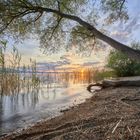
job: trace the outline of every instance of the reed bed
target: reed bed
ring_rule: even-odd
[[[0,43],[0,95],[7,95],[11,94],[18,93],[22,90],[26,90],[28,92],[34,88],[38,87],[40,82],[38,75],[37,77],[36,66],[36,61],[30,60],[30,66],[28,65],[21,66],[21,59],[22,59],[21,55],[16,47],[13,47],[13,48],[10,54],[10,57],[7,58],[7,43],[2,41]]]

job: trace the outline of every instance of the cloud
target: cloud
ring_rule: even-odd
[[[68,64],[72,63],[71,62],[71,60],[70,55],[64,55],[60,57],[60,61],[61,59],[62,61],[67,63]]]
[[[101,63],[99,62],[86,62],[82,64],[71,64],[67,61],[66,60],[62,61],[53,62],[43,63],[39,62],[41,63],[37,63],[37,71],[41,71],[44,72],[42,71],[57,70],[74,70],[85,67],[86,69],[86,67],[90,67],[94,65]]]
[[[100,62],[86,62],[82,61],[84,62],[80,64],[73,63],[71,55],[66,54],[66,55],[61,56],[60,59],[60,60],[53,62],[38,62],[37,65],[37,70],[40,71],[44,71],[55,70],[59,70],[57,71],[62,70],[70,70],[70,71],[78,69],[83,67],[87,68],[85,67],[90,67],[99,63]]]
[[[125,27],[123,31],[126,32],[130,33],[130,34],[136,30],[137,28],[135,27],[139,27],[139,16],[140,18],[139,14],[138,16],[134,17]]]
[[[62,67],[66,65],[70,65],[70,63],[69,59],[65,59],[63,60],[59,61],[61,60],[54,62],[38,62],[37,65],[37,70],[40,70],[38,71],[43,70],[54,70],[55,68],[55,70],[59,68],[60,67]]]
[[[101,63],[99,62],[86,62],[81,65],[82,66],[90,66]]]
[[[111,37],[112,37],[122,42],[127,42],[129,38],[130,33],[129,35],[129,33],[125,31],[126,32],[122,31],[114,31],[111,33]]]
[[[118,24],[117,24],[112,28],[110,29],[113,30],[110,34],[110,36],[116,39],[121,42],[126,43],[127,43],[135,39],[134,37],[136,33],[136,32],[140,31],[140,15],[135,16],[132,20],[131,18],[128,22],[129,23],[125,23],[121,22]],[[138,37],[137,37],[138,39],[140,38]]]
[[[20,53],[24,55],[25,56],[30,56],[31,57],[35,55],[39,52],[39,40],[35,38],[31,39],[26,39],[23,43],[17,44],[19,45],[19,49]]]

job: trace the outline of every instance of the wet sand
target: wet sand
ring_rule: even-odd
[[[64,111],[62,115],[47,121],[41,122],[32,127],[29,128],[18,133],[15,133],[4,137],[0,140],[113,140],[111,139],[120,140],[140,140],[140,87],[121,87],[119,88],[109,88],[101,90],[102,91],[95,92],[92,98],[88,99],[83,103],[72,108]]]

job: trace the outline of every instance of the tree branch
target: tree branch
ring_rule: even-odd
[[[0,35],[4,30],[6,30],[11,23],[12,23],[15,18],[12,18],[5,26],[4,25],[0,31]]]
[[[33,13],[37,12],[36,11],[32,11],[26,10],[22,12],[19,12],[21,13],[11,15],[12,18],[11,19],[8,23],[7,21],[7,24],[5,26],[4,25],[0,31],[0,33],[1,33],[8,28],[8,27],[14,20],[14,19],[25,16],[26,15]],[[35,22],[42,16],[43,12],[41,12],[39,16],[33,21],[31,22]]]
[[[47,8],[39,6],[33,6],[26,10],[30,10],[26,13],[26,11],[22,16],[26,15],[30,13],[43,12],[55,14],[61,17],[62,18],[63,18],[67,19],[72,20],[78,23],[84,27],[88,30],[95,35],[95,37],[107,43],[113,47],[114,48],[126,54],[131,58],[135,59],[140,60],[140,51],[136,50],[133,49],[119,42],[104,34],[98,30],[93,26],[87,22],[78,17],[74,15],[66,14],[58,10],[53,9],[49,8]],[[8,27],[9,26],[11,22],[9,23],[8,23],[6,27]],[[57,24],[55,28],[55,31],[56,29],[59,24]],[[125,0],[123,0],[122,6],[124,4]],[[54,31],[53,32],[54,34]]]
[[[122,10],[125,2],[127,0],[122,0],[122,3],[121,3],[118,16],[121,17]]]
[[[49,39],[51,40],[56,30],[59,26],[62,19],[62,18],[61,16],[58,20],[56,25],[53,30]]]
[[[69,19],[75,21],[84,27],[88,30],[92,32],[95,36],[97,38],[103,41],[104,41],[110,45],[114,48],[126,54],[131,58],[133,59],[140,60],[140,51],[136,50],[133,49],[115,40],[108,36],[107,36],[99,31],[93,26],[80,18],[76,16],[63,13],[60,12],[56,10],[48,8],[40,7],[39,6],[40,10],[42,10],[48,13],[54,13],[64,18]]]
[[[122,3],[120,7],[120,13],[121,13],[123,6],[126,0],[122,0]]]
[[[39,14],[35,19],[33,22],[35,22],[42,16],[43,12],[39,13]]]

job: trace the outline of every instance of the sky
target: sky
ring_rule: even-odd
[[[82,56],[78,54],[75,53],[74,48],[70,51],[66,52],[67,51],[61,51],[58,53],[49,55],[43,54],[43,49],[42,51],[39,47],[39,40],[35,37],[31,36],[33,37],[31,39],[27,39],[21,43],[16,44],[16,46],[18,46],[19,51],[21,54],[23,59],[22,60],[22,64],[26,64],[29,63],[29,59],[31,58],[36,60],[38,65],[38,69],[40,70],[53,69],[59,69],[57,70],[64,69],[75,69],[83,67],[99,66],[103,66],[105,64],[110,48],[107,44],[106,48],[98,52],[94,50],[90,56]],[[106,29],[108,32],[109,36],[125,44],[126,44],[130,45],[132,41],[140,41],[140,35],[139,37],[140,29],[140,0],[127,0],[127,5],[129,17],[128,23],[118,22],[112,25],[107,26]]]
[[[121,22],[113,26],[112,25],[111,31],[112,29],[111,33],[111,36],[119,41],[123,43],[129,44],[133,41],[140,41],[139,32],[140,34],[140,1],[138,0],[133,0],[135,1],[128,0],[127,2],[127,6],[128,10],[129,18],[128,22],[124,24],[124,23]]]

